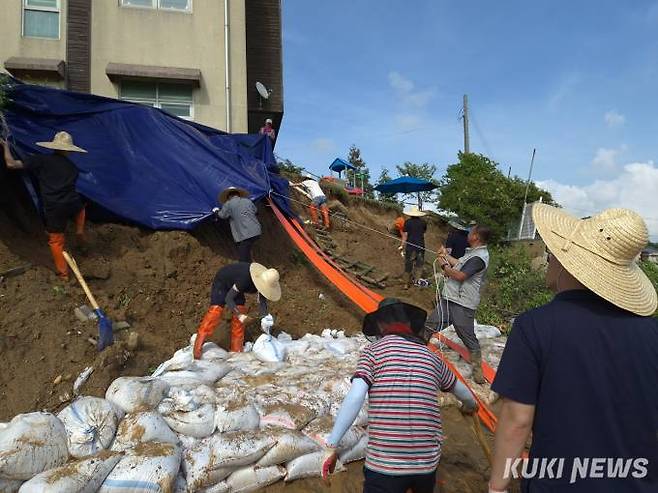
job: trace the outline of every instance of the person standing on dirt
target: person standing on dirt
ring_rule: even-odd
[[[260,237],[262,229],[257,217],[257,209],[255,205],[249,198],[249,192],[243,189],[235,187],[230,187],[220,193],[218,200],[222,207],[216,214],[221,219],[229,219],[231,231],[234,240],[238,248],[238,261],[243,262],[252,262],[252,247]]]
[[[531,431],[533,436],[528,471],[532,470],[532,462],[563,458],[562,475],[558,477],[536,475],[522,480],[522,492],[645,493],[658,492],[658,394],[656,387],[658,372],[658,321],[652,317],[658,306],[657,291],[635,260],[648,242],[648,231],[643,219],[635,212],[625,209],[609,209],[588,219],[578,219],[560,209],[543,204],[535,204],[532,212],[535,225],[548,250],[547,285],[556,293],[553,301],[517,316],[506,344],[492,389],[503,397],[495,439],[494,456],[489,487],[491,492],[505,492],[509,483],[509,464],[521,455]],[[586,464],[581,474],[577,463]]]
[[[478,405],[470,392],[463,383],[459,382],[442,360],[427,347],[425,328],[426,312],[420,308],[388,297],[379,304],[378,310],[365,316],[363,323],[363,334],[377,340],[366,347],[360,355],[351,387],[340,408],[331,433],[327,439],[321,473],[325,480],[334,471],[337,460],[337,449],[342,438],[357,417],[367,395],[368,399],[368,440],[364,471],[364,493],[405,493],[409,488],[415,493],[434,493],[436,485],[436,470],[439,462],[443,437],[442,423],[438,397],[439,391],[453,393],[462,403],[462,413],[471,414],[477,411]]]
[[[260,264],[254,263],[239,262],[222,267],[216,274],[212,285],[210,297],[210,306],[197,331],[193,351],[194,359],[200,359],[204,342],[207,338],[211,337],[220,321],[223,312],[226,306],[232,315],[230,351],[235,352],[241,352],[244,345],[244,324],[247,319],[247,315],[245,294],[257,294],[259,305],[259,315],[261,319],[261,327],[264,332],[268,333],[274,322],[273,316],[269,314],[267,300],[277,302],[281,297],[281,290],[278,270],[271,268],[267,268]]]
[[[69,220],[74,219],[76,228],[76,236],[80,245],[84,244],[85,204],[75,188],[79,172],[78,168],[68,157],[69,152],[87,153],[87,151],[73,144],[72,136],[64,131],[56,132],[54,140],[47,142],[37,142],[36,145],[48,149],[55,150],[52,154],[33,154],[23,161],[14,159],[7,142],[3,141],[4,156],[7,167],[11,169],[22,169],[26,170],[36,177],[38,183],[43,206],[49,245],[58,277],[63,280],[68,281],[69,277],[68,266],[63,255],[65,244],[65,231]]]
[[[273,141],[277,140],[276,139],[276,132],[273,127],[272,124],[273,124],[272,119],[268,118],[265,120],[265,124],[264,126],[260,128],[259,133],[262,135],[266,135]]]
[[[475,333],[475,313],[481,298],[481,291],[486,279],[486,275],[489,262],[489,254],[487,246],[491,233],[490,229],[482,224],[472,227],[467,237],[469,245],[464,255],[458,259],[448,254],[447,249],[443,246],[439,251],[439,259],[443,273],[446,279],[443,289],[441,302],[430,318],[430,324],[434,324],[438,330],[442,330],[452,324],[457,334],[469,351],[473,373],[472,378],[477,384],[484,384],[485,380],[482,373],[482,358],[480,345]]]
[[[427,230],[427,223],[422,218],[427,214],[414,206],[404,212],[408,218],[403,225],[401,247],[404,253],[405,263],[405,272],[406,278],[405,289],[409,289],[416,279],[415,275],[417,272],[422,279],[424,276],[424,272],[425,234]]]
[[[313,223],[316,227],[320,226],[318,212],[318,208],[322,214],[323,220],[323,225],[325,229],[330,229],[330,221],[329,210],[327,204],[327,198],[319,184],[313,177],[313,176],[308,173],[304,175],[306,179],[301,182],[292,184],[293,186],[302,187],[311,201],[309,205],[309,212]]]

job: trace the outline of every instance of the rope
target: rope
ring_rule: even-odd
[[[389,234],[359,223],[355,221],[351,220],[346,217],[341,217],[340,219],[348,223],[350,223],[362,229],[371,231],[376,233],[387,238],[395,240],[397,242],[399,242],[399,238]],[[311,203],[311,202],[306,203],[278,193],[274,191],[269,192],[275,195],[286,198],[291,201],[299,204],[307,208]],[[420,250],[438,255],[438,252],[430,249],[413,244],[409,243],[411,245],[415,247]],[[337,216],[337,213],[329,211],[330,216]]]

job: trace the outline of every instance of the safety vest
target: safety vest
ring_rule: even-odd
[[[470,258],[478,257],[483,260],[485,267],[483,270],[471,276],[463,282],[460,282],[451,278],[447,278],[443,291],[443,297],[448,300],[467,308],[475,310],[479,305],[481,297],[480,292],[486,278],[486,274],[489,263],[489,253],[486,245],[474,248],[467,248],[465,254],[453,268],[459,271]]]

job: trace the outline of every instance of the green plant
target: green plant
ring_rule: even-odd
[[[349,195],[345,189],[341,184],[335,183],[325,180],[320,183],[321,187],[329,199],[335,199],[339,201],[344,205],[349,205]]]
[[[640,267],[650,280],[657,292],[658,290],[658,264],[653,263],[648,261],[640,262]],[[658,318],[658,310],[654,315],[654,317]]]

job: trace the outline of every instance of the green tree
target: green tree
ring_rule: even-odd
[[[498,168],[498,164],[483,155],[471,153],[458,153],[459,162],[448,167],[440,183],[439,207],[455,213],[464,220],[485,223],[492,229],[495,241],[505,238],[510,225],[519,220],[522,211],[526,182],[517,177],[507,178]],[[545,203],[555,204],[549,192],[540,189],[532,182],[528,194],[528,202],[534,202],[541,197]]]
[[[430,181],[439,184],[437,180],[434,177],[437,170],[436,166],[432,164],[426,163],[419,164],[413,163],[407,161],[401,165],[397,165],[396,168],[397,172],[400,177],[407,176]],[[420,192],[420,194],[404,194],[404,200],[419,199],[419,206],[426,202],[436,202],[436,191],[430,191],[428,192]]]
[[[363,187],[366,197],[370,198],[374,198],[374,192],[373,187],[370,182],[370,171],[361,155],[361,150],[353,144],[348,151],[348,162],[353,165],[356,169],[347,171],[346,174],[349,182],[354,184],[357,187]]]
[[[378,199],[382,202],[399,205],[400,202],[396,199],[396,194],[389,194],[378,192]],[[383,167],[378,179],[378,185],[381,184],[386,183],[392,180],[391,175],[390,177],[389,170],[385,167]]]

